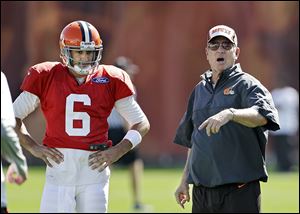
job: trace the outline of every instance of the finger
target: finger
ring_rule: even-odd
[[[180,201],[180,206],[184,209],[185,208],[184,205],[186,201],[187,200],[183,199]]]
[[[220,129],[221,125],[217,124],[215,129],[216,131],[216,133],[218,133]]]
[[[105,162],[105,160],[101,159],[102,160],[97,160],[97,157],[95,157],[92,162],[91,160],[89,163],[90,168],[93,170],[95,170],[102,167],[102,166]]]
[[[184,197],[183,193],[179,193],[175,192],[175,197],[177,204],[179,204],[184,210],[184,204],[185,202],[183,200],[185,196]]]
[[[175,198],[178,205],[179,203],[179,207],[180,205],[183,209],[184,208],[183,204],[182,204],[180,199],[180,195],[179,195],[175,193]]]
[[[206,132],[209,137],[211,134],[211,128],[212,124],[211,123],[207,123],[209,124],[206,126]]]
[[[91,159],[95,157],[96,157],[97,153],[95,152],[90,154],[88,159],[90,160]]]
[[[109,163],[108,162],[104,162],[104,164],[100,167],[101,168],[97,170],[100,172],[103,171],[108,165],[109,167]]]
[[[181,207],[182,208],[184,209],[184,205],[180,203],[179,204]]]
[[[48,148],[47,151],[50,156],[51,154],[51,159],[55,160],[55,162],[59,162],[59,163],[64,161],[64,156],[61,152],[56,149],[52,148]]]
[[[9,183],[13,183],[14,181],[13,174],[12,173],[8,173],[6,177],[6,178]]]
[[[19,185],[20,185],[25,181],[21,176],[17,176],[15,179],[15,183]]]
[[[89,158],[88,162],[89,166],[99,163],[104,161],[102,157],[97,156],[93,156],[95,157]]]
[[[54,153],[54,152],[48,149],[44,152],[44,155],[48,158],[52,160],[58,164],[61,164],[59,163],[63,162],[63,158],[62,158]]]
[[[49,150],[55,154],[55,155],[61,157],[59,158],[64,158],[63,152],[62,154],[58,149],[54,148],[49,148]]]
[[[189,202],[190,200],[190,196],[188,192],[186,196],[186,201]]]
[[[216,129],[218,121],[217,123],[217,121],[213,121],[211,127],[211,131],[214,135],[215,134],[217,133],[217,129]]]
[[[205,120],[198,128],[200,131],[202,129],[207,125],[208,121],[209,120]]]
[[[57,164],[59,164],[63,161],[59,161],[61,160],[55,157],[57,156],[49,155],[48,153],[47,158],[48,158],[52,160]]]
[[[102,155],[103,154],[99,151],[95,152],[89,155],[89,159],[92,159],[98,156],[101,157]]]
[[[181,195],[180,200],[180,204],[183,209],[184,209],[184,205],[186,201],[185,197],[183,196],[185,195]]]
[[[101,172],[107,167],[107,163],[103,163],[95,169],[97,169],[97,171]]]
[[[47,158],[48,157],[43,157],[45,158],[42,158],[47,165],[48,166],[52,168],[53,166]]]
[[[96,162],[89,162],[89,167],[93,170],[97,169],[100,165],[100,163]]]

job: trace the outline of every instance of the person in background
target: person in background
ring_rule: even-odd
[[[5,178],[2,167],[2,158],[11,163],[8,168],[6,176],[9,183],[15,183],[19,185],[24,183],[27,179],[28,175],[28,168],[26,159],[22,151],[19,141],[19,139],[14,129],[16,123],[13,108],[11,95],[8,84],[5,74],[1,70],[1,213],[8,213],[5,183]]]
[[[142,179],[144,168],[144,164],[139,154],[138,147],[131,150],[118,160],[116,163],[123,166],[128,166],[130,170],[131,190],[132,191],[134,204],[133,205],[133,209],[137,211],[145,210],[145,205],[143,205],[141,201],[142,183]],[[125,136],[128,129],[128,125],[122,116],[118,112],[115,107],[108,118],[109,128],[109,139],[113,141],[113,145],[117,145],[123,138]],[[120,56],[115,59],[114,65],[119,68],[127,72],[133,83],[134,81],[134,76],[140,71],[137,65],[133,64],[132,60],[124,56]],[[135,92],[135,100],[137,96]],[[134,87],[135,91],[136,92],[136,87]]]
[[[184,204],[190,200],[189,185],[193,184],[192,213],[225,212],[233,213],[254,212],[260,212],[260,181],[267,182],[268,178],[265,162],[265,147],[267,142],[268,130],[279,130],[278,113],[274,105],[270,92],[254,77],[242,70],[240,64],[236,62],[240,53],[237,36],[233,29],[224,25],[217,25],[209,30],[207,40],[206,55],[210,68],[201,75],[201,80],[194,88],[189,99],[187,109],[181,120],[173,142],[188,148],[187,158],[180,184],[175,192],[175,198],[178,204],[184,208]]]
[[[281,129],[275,132],[270,132],[271,137],[272,141],[272,146],[274,153],[276,157],[276,164],[277,170],[285,172],[290,171],[295,163],[293,159],[293,148],[295,144],[296,137],[298,133],[299,119],[299,94],[297,90],[293,87],[284,85],[274,89],[271,92],[275,105],[278,111]],[[299,138],[298,141],[299,144]]]

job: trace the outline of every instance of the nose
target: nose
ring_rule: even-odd
[[[89,54],[85,51],[83,51],[80,55],[81,60],[87,61],[89,58]]]
[[[84,62],[88,62],[92,60],[93,55],[88,51],[82,51],[81,53],[80,51],[79,59],[80,57],[80,61]]]

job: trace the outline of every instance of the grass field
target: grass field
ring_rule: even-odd
[[[182,169],[146,169],[143,178],[143,201],[149,205],[148,212],[171,212],[178,213],[191,212],[191,203],[189,203],[183,211],[176,203],[173,194],[180,180]],[[261,183],[262,191],[262,212],[282,213],[286,212],[293,213],[299,213],[299,173],[282,173],[270,172],[268,183]],[[44,181],[44,169],[40,168],[30,167],[30,176],[27,182],[21,186],[7,184],[8,206],[10,212],[31,212],[29,213],[39,212],[39,207]],[[125,169],[113,168],[110,183],[109,208],[108,212],[133,212],[132,207],[132,197],[130,193],[130,187],[129,172]]]

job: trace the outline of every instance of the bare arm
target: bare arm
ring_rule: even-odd
[[[113,149],[115,149],[118,154],[115,156],[117,156],[117,160],[120,158],[130,150],[131,150],[133,146],[129,139],[124,138],[121,142],[112,148]],[[133,125],[130,130],[134,130],[138,131],[141,135],[141,137],[145,136],[148,131],[149,131],[150,127],[150,125],[147,119],[139,123]]]
[[[232,116],[232,121],[236,122],[248,127],[252,128],[265,125],[267,122],[266,118],[265,118],[261,115],[259,113],[256,109],[252,108],[240,109],[232,109],[232,108],[230,109]]]
[[[186,163],[184,168],[183,173],[180,184],[176,190],[175,193],[175,198],[178,204],[183,208],[185,203],[190,201],[189,186],[188,182],[187,184],[188,170],[189,160],[190,154],[190,150],[192,149],[188,149],[187,158]]]
[[[49,161],[50,158],[58,164],[62,162],[63,160],[63,155],[61,152],[54,148],[50,148],[40,144],[35,141],[27,131],[25,126],[19,118],[16,118],[16,129],[15,127],[16,132],[19,136],[21,145],[27,150],[34,156],[43,160],[48,166],[52,167],[52,165]]]
[[[259,114],[259,112],[254,108],[238,109],[234,109],[230,108],[232,109],[226,109],[210,117],[206,120],[199,126],[199,130],[206,128],[207,135],[210,136],[212,132],[214,134],[218,133],[221,127],[230,121],[232,121],[243,125],[252,128],[265,125],[267,122],[266,118]]]
[[[27,150],[31,153],[35,153],[33,151],[34,146],[35,147],[40,145],[31,137],[27,131],[26,127],[25,126],[22,121],[18,118],[16,118],[16,125],[15,130],[19,137],[21,145]]]

